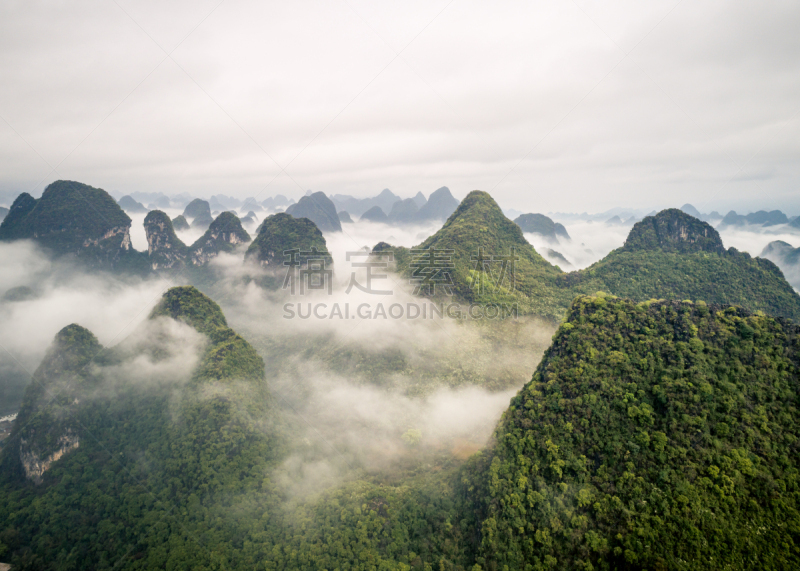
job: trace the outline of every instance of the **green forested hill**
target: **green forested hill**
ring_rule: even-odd
[[[502,419],[486,461],[486,513],[482,526],[481,562],[487,569],[796,569],[800,563],[800,421],[799,330],[794,324],[737,309],[687,302],[634,303],[609,297],[578,297],[530,383],[521,390]]]
[[[210,563],[215,555],[203,549],[198,556],[195,542],[214,541],[223,517],[236,517],[226,511],[241,493],[269,486],[265,474],[281,453],[279,431],[266,386],[263,362],[248,343],[228,328],[218,305],[189,286],[168,291],[138,334],[114,349],[103,350],[89,331],[73,324],[60,332],[29,387],[18,421],[0,459],[0,484],[4,501],[0,507],[0,555],[21,569],[154,568]],[[53,460],[43,471],[40,460]],[[196,353],[185,354],[187,346],[196,348]]]
[[[571,288],[577,292],[590,293],[600,290],[635,300],[660,299],[699,299],[711,303],[740,305],[754,311],[759,310],[778,316],[800,319],[800,298],[775,264],[764,258],[754,258],[733,248],[726,250],[718,233],[710,225],[676,209],[669,209],[638,222],[631,231],[623,247],[613,251],[603,259],[584,270],[564,275],[560,280],[561,286]]]
[[[577,295],[603,291],[640,301],[651,299],[684,299],[703,300],[709,303],[734,304],[773,315],[800,319],[800,298],[773,262],[731,249],[726,250],[717,232],[709,225],[677,209],[669,209],[645,218],[634,226],[623,246],[584,270],[566,273],[544,260],[524,238],[518,226],[506,218],[494,200],[486,192],[472,191],[442,228],[414,249],[433,248],[452,251],[453,268],[450,272],[454,293],[459,299],[482,304],[517,304],[520,313],[530,313],[557,321],[563,318],[573,298]],[[396,248],[399,270],[411,278],[414,274],[415,257],[408,249]],[[517,258],[513,270],[502,274],[502,260],[513,254]]]
[[[57,255],[71,254],[92,267],[123,269],[141,272],[146,270],[146,257],[132,249],[129,235],[131,220],[106,191],[79,182],[59,180],[52,183],[46,187],[40,199],[33,199],[28,193],[22,193],[15,201],[8,216],[0,223],[0,241],[26,239],[31,239]]]
[[[525,239],[519,226],[507,218],[489,194],[481,191],[472,191],[461,203],[440,230],[414,249],[420,250],[433,249],[450,252],[442,255],[454,266],[447,271],[451,280],[440,280],[443,270],[432,281],[439,280],[434,293],[444,291],[443,285],[451,285],[452,294],[470,303],[489,304],[518,304],[520,313],[531,313],[555,320],[559,319],[572,297],[572,293],[556,286],[556,277],[563,272],[543,258]],[[408,249],[395,249],[398,268],[410,277],[420,274],[419,266],[430,263],[419,259]],[[514,263],[508,262],[513,255]]]

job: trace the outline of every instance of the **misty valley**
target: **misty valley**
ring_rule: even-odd
[[[489,192],[474,190],[459,200],[446,187],[404,198],[386,189],[370,198],[310,191],[298,199],[132,193],[119,197],[81,182],[57,180],[37,198],[23,191],[0,211],[0,499],[0,561],[15,569],[184,569],[535,570],[798,569],[800,563],[800,220],[778,211],[703,213],[690,204],[658,211],[617,208],[598,214],[525,212],[502,208]]]

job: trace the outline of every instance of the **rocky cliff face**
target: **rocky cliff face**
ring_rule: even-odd
[[[247,243],[251,241],[249,234],[244,230],[238,217],[231,212],[223,212],[213,221],[204,235],[189,248],[189,258],[194,265],[204,265],[220,253],[233,251],[238,245]]]
[[[31,447],[27,440],[21,438],[20,445],[20,459],[26,477],[37,484],[41,483],[43,475],[51,466],[55,462],[74,449],[78,448],[80,442],[79,437],[70,430],[68,430],[58,439],[56,450],[42,458],[39,453]]]
[[[188,255],[188,250],[186,246],[176,235],[173,228],[172,222],[166,213],[159,210],[154,210],[147,214],[144,223],[148,245],[148,256],[151,267],[154,271],[179,267],[183,265]]]
[[[102,236],[94,237],[89,237],[84,240],[83,244],[83,248],[98,247],[102,244],[113,243],[118,243],[120,249],[127,251],[131,249],[130,226],[119,226],[108,229]]]
[[[96,372],[91,365],[92,361],[103,349],[93,334],[84,328],[74,324],[64,328],[58,333],[33,377],[27,389],[11,435],[3,449],[3,462],[13,459],[25,477],[37,483],[41,482],[44,474],[53,464],[79,446],[81,429],[87,419],[80,419],[85,401],[90,398],[97,386]]]

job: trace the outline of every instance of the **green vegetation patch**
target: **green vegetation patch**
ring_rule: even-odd
[[[577,298],[533,378],[513,400],[497,429],[486,476],[488,490],[487,513],[482,526],[481,563],[488,568],[531,569],[791,569],[800,565],[800,513],[797,508],[800,497],[800,418],[798,414],[798,328],[793,324],[735,308],[683,302],[651,302],[638,304],[608,296]]]

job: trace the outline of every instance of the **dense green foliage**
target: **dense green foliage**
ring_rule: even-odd
[[[17,569],[145,569],[158,568],[335,569],[432,569],[431,564],[448,569],[464,569],[464,545],[474,545],[475,515],[454,499],[460,480],[451,461],[439,458],[417,469],[414,461],[402,482],[355,481],[316,496],[296,498],[279,481],[295,477],[290,468],[279,466],[291,434],[302,426],[301,419],[279,421],[270,399],[262,399],[264,364],[247,343],[230,331],[217,304],[190,287],[172,288],[151,312],[149,325],[164,319],[181,321],[207,336],[210,341],[188,385],[179,381],[153,386],[107,382],[106,373],[142,358],[143,352],[158,361],[169,344],[158,334],[102,352],[89,332],[74,325],[64,330],[48,355],[62,365],[57,374],[92,369],[98,390],[71,413],[81,442],[45,472],[41,484],[27,482],[20,471],[7,468],[18,456],[3,451],[0,487],[5,502],[0,503],[0,560],[11,560]],[[314,456],[301,441],[302,454]]]
[[[440,230],[416,248],[423,250],[428,249],[452,250],[452,255],[448,255],[454,267],[449,271],[452,281],[452,290],[455,295],[470,302],[485,304],[517,304],[520,313],[533,313],[555,321],[561,315],[572,294],[554,287],[556,277],[562,272],[543,258],[525,239],[519,226],[506,218],[494,200],[486,192],[472,191],[462,202]],[[414,255],[406,249],[397,250],[398,267],[410,275],[413,273]],[[517,259],[512,263],[504,263],[512,257]]]
[[[452,249],[454,294],[482,305],[506,303],[549,320],[545,327],[530,315],[514,321],[446,323],[436,344],[429,331],[409,329],[404,345],[347,341],[329,331],[296,332],[253,326],[243,337],[231,329],[218,304],[193,287],[171,288],[153,309],[141,334],[105,350],[89,331],[73,324],[60,332],[29,387],[12,435],[0,456],[0,556],[20,569],[471,569],[792,569],[799,563],[798,328],[787,321],[699,302],[642,301],[657,296],[735,302],[776,315],[799,316],[797,298],[772,263],[725,249],[712,228],[670,210],[638,223],[624,246],[585,271],[566,274],[543,259],[486,193],[472,192],[423,248]],[[340,376],[390,394],[415,397],[470,384],[502,391],[527,380],[557,321],[567,313],[543,362],[504,415],[489,449],[468,459],[449,444],[427,445],[417,429],[396,434],[403,448],[385,472],[338,448],[350,436],[325,433],[310,442],[309,420],[296,413],[315,378]],[[245,257],[268,269],[284,269],[284,250],[316,251],[330,259],[323,234],[311,220],[278,213],[264,220]],[[149,379],[148,372],[175,357],[176,344],[192,344],[188,331],[201,339],[190,370],[167,368],[174,377]],[[239,219],[224,212],[204,238],[228,246],[224,223]],[[199,266],[186,272],[211,290],[215,287],[213,270]],[[150,212],[150,223],[177,241],[166,214]],[[400,270],[413,273],[414,255],[403,248],[394,250]],[[604,294],[572,300],[577,293],[608,289],[643,302],[623,301]],[[499,265],[511,255],[518,259],[503,275]],[[32,458],[42,460],[45,469],[31,476]],[[21,197],[19,212],[37,208]],[[307,478],[313,491],[292,487]]]
[[[228,328],[218,306],[192,287],[171,288],[154,309],[145,327],[155,327],[163,317],[181,321],[207,336],[209,341],[188,384],[179,378],[158,386],[110,382],[116,369],[134,364],[146,354],[157,362],[169,357],[163,337],[124,343],[109,351],[103,351],[92,334],[75,324],[60,331],[27,392],[19,419],[0,459],[4,504],[0,509],[0,552],[10,548],[18,568],[106,568],[127,560],[127,567],[147,567],[213,560],[213,554],[192,555],[193,542],[213,531],[213,521],[231,506],[232,498],[246,489],[261,489],[264,474],[280,453],[276,427],[271,419],[263,362],[248,343]],[[20,445],[45,453],[57,446],[65,431],[81,440],[45,473],[39,486],[26,480],[21,465]]]
[[[687,302],[631,302],[602,296],[578,298],[529,384],[516,396],[497,429],[489,458],[487,514],[482,527],[482,563],[489,569],[741,569],[794,569],[800,564],[800,454],[798,328],[793,324],[731,308]]]
[[[20,455],[32,454],[41,459],[47,458],[62,446],[63,439],[79,431],[80,424],[75,415],[78,405],[95,387],[97,380],[90,366],[92,361],[103,349],[93,334],[81,326],[72,324],[59,331],[28,386],[10,440],[4,448],[3,469],[17,474],[21,469]]]
[[[157,361],[170,349],[159,334],[103,351],[88,331],[73,325],[62,331],[36,376],[42,380],[80,377],[93,394],[70,411],[71,425],[82,441],[45,472],[40,485],[25,480],[8,446],[1,456],[0,556],[22,569],[147,569],[151,568],[476,570],[542,568],[697,569],[794,568],[798,562],[798,373],[798,328],[790,323],[729,308],[686,302],[626,302],[605,295],[577,298],[531,382],[512,401],[489,449],[462,464],[449,450],[414,448],[386,474],[352,466],[344,483],[300,497],[286,483],[300,476],[292,466],[330,456],[330,434],[311,444],[292,437],[303,432],[305,420],[278,406],[267,393],[262,360],[250,345],[230,329],[218,305],[192,287],[172,288],[152,311],[147,323],[181,321],[209,339],[190,378],[153,386],[106,382],[106,372],[139,360],[144,352]],[[389,376],[432,377],[452,386],[490,372],[491,362],[464,363],[459,374],[456,362],[428,363],[391,351],[360,352],[320,338],[275,336],[258,340],[270,377],[286,375],[282,362],[320,359],[340,374],[361,374],[365,383]],[[508,359],[499,351],[517,337],[521,349],[532,332],[507,321],[504,328],[476,323],[479,335],[458,337],[464,353]]]
[[[760,310],[772,315],[798,319],[800,315],[800,298],[774,263],[762,258],[753,258],[732,248],[722,255],[699,252],[676,253],[659,251],[633,251],[623,248],[611,252],[606,258],[584,270],[562,276],[563,285],[579,292],[609,291],[616,295],[641,301],[654,298],[667,299],[698,299],[713,303],[741,305],[751,310]]]

